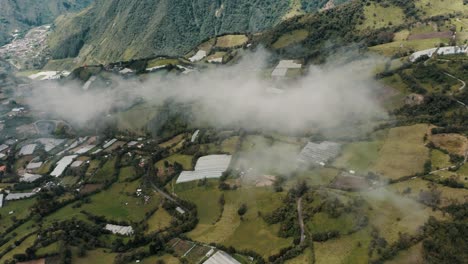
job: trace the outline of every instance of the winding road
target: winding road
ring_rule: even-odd
[[[303,217],[302,212],[302,197],[301,197],[297,199],[297,207],[298,215],[299,225],[301,230],[300,243],[302,245],[305,239],[305,233]]]

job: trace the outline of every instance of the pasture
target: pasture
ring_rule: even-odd
[[[245,35],[223,35],[225,36],[217,37],[216,46],[216,47],[225,48],[231,48],[243,45],[247,43],[248,39],[249,38]]]
[[[399,25],[403,23],[405,19],[405,15],[402,9],[399,7],[391,5],[385,7],[379,3],[371,3],[370,5],[366,5],[364,9],[364,13],[365,19],[362,25],[359,25],[358,28],[359,30],[372,29],[379,29],[385,27],[391,26],[395,26]]]
[[[424,124],[412,125],[414,126],[399,127],[390,129],[381,149],[379,150],[377,159],[373,167],[373,171],[390,179],[398,179],[406,176],[410,176],[424,171],[424,164],[429,158],[429,150],[425,146],[424,137],[429,127],[428,125]]]
[[[265,257],[279,252],[280,249],[289,246],[292,242],[292,238],[285,239],[277,236],[279,226],[275,225],[271,226],[267,224],[259,214],[263,214],[268,213],[277,208],[281,205],[282,195],[273,192],[266,188],[241,188],[234,191],[225,192],[225,202],[223,213],[220,219],[214,224],[200,224],[192,231],[188,233],[189,237],[195,240],[206,243],[214,242],[222,244],[226,246],[232,246],[238,249],[248,249],[253,250]],[[236,211],[242,203],[247,205],[248,209],[242,221]]]

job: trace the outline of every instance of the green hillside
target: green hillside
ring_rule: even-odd
[[[286,17],[302,8],[296,1],[262,0],[249,1],[245,0],[234,1],[220,0],[215,1],[207,0],[189,0],[177,1],[157,0],[153,1],[143,0],[119,1],[101,0],[88,10],[74,15],[59,18],[56,22],[55,32],[51,37],[49,42],[53,57],[57,59],[79,56],[83,63],[99,63],[125,60],[162,55],[183,55],[189,51],[198,44],[214,36],[229,33],[256,33],[266,30],[279,23]],[[308,11],[314,11],[326,4],[322,1],[308,1],[315,3],[314,8],[306,7]]]
[[[7,42],[11,37],[12,33],[16,30],[23,31],[31,27],[52,23],[57,16],[66,12],[74,12],[87,6],[94,0],[5,0],[0,1],[0,46]]]

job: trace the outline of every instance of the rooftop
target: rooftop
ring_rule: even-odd
[[[196,164],[194,171],[183,171],[179,176],[176,183],[187,182],[207,178],[217,178],[221,177],[222,173],[226,171],[230,163],[231,159],[231,155],[211,155],[205,156],[199,158]]]
[[[223,251],[217,251],[216,253],[206,260],[203,264],[241,264],[241,263]]]

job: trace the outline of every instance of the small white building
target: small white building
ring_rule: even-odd
[[[106,224],[105,229],[110,231],[114,234],[126,235],[127,236],[133,235],[134,231],[132,227],[130,226],[123,226],[110,224]]]

